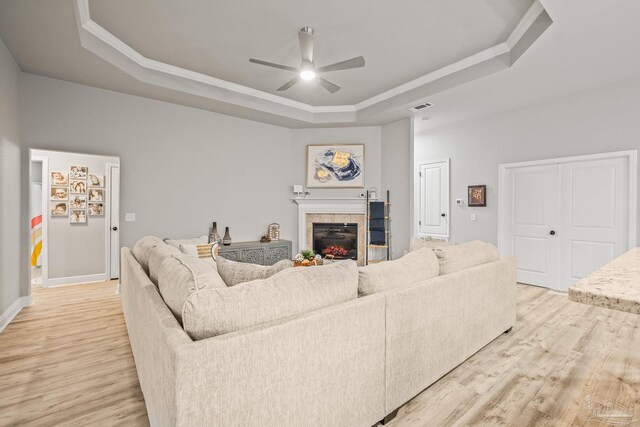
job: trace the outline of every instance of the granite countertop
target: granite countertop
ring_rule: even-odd
[[[569,299],[576,302],[600,306],[617,310],[640,314],[640,247],[636,247],[593,273],[582,279],[569,288]]]

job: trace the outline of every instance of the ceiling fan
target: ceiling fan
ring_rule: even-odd
[[[309,27],[302,27],[298,33],[298,35],[302,59],[300,67],[292,67],[251,58],[250,62],[270,67],[291,71],[298,73],[295,77],[277,89],[279,91],[287,90],[301,80],[317,80],[318,84],[331,93],[336,93],[341,87],[334,84],[321,77],[320,74],[332,71],[336,71],[364,67],[366,62],[362,56],[357,57],[329,65],[316,68],[313,58],[313,38],[314,30]]]

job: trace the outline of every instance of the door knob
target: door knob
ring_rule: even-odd
[[[553,230],[552,230],[548,233],[553,236],[557,233]]]
[[[446,215],[447,214],[443,213],[442,212],[441,217],[446,217]]]
[[[115,225],[112,229],[113,231],[117,231],[118,229],[117,225],[116,227]]]

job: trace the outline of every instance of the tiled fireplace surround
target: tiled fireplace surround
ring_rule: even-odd
[[[313,223],[356,223],[358,226],[358,265],[364,265],[364,257],[366,250],[366,199],[293,199],[298,205],[298,249],[312,249],[312,241]]]

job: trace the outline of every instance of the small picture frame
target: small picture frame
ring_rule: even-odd
[[[65,202],[52,202],[50,206],[50,216],[51,218],[60,217],[64,217],[68,216],[68,204]]]
[[[102,203],[89,203],[88,215],[91,216],[100,216],[104,215],[104,204]]]
[[[88,180],[89,187],[93,187],[104,188],[105,177],[104,175],[90,174]]]
[[[77,195],[72,195],[70,199],[70,208],[73,209],[86,209],[87,205],[87,196],[85,195],[79,194]]]
[[[84,180],[71,180],[70,185],[70,193],[73,194],[87,194],[87,182]]]
[[[472,185],[468,187],[468,207],[487,207],[486,200],[486,185]]]
[[[68,200],[68,197],[69,191],[67,187],[51,187],[50,190],[50,200],[55,201],[64,201]]]
[[[76,166],[72,165],[71,167],[70,165],[69,179],[79,179],[86,180],[88,175],[88,167],[84,166]]]
[[[87,219],[86,210],[82,209],[72,209],[70,212],[70,223],[73,224],[83,224],[87,222]]]
[[[104,200],[104,190],[100,189],[92,188],[89,191],[89,202],[103,202]]]
[[[53,171],[52,173],[51,171],[50,184],[52,186],[67,186],[69,182],[67,173],[58,171]]]

